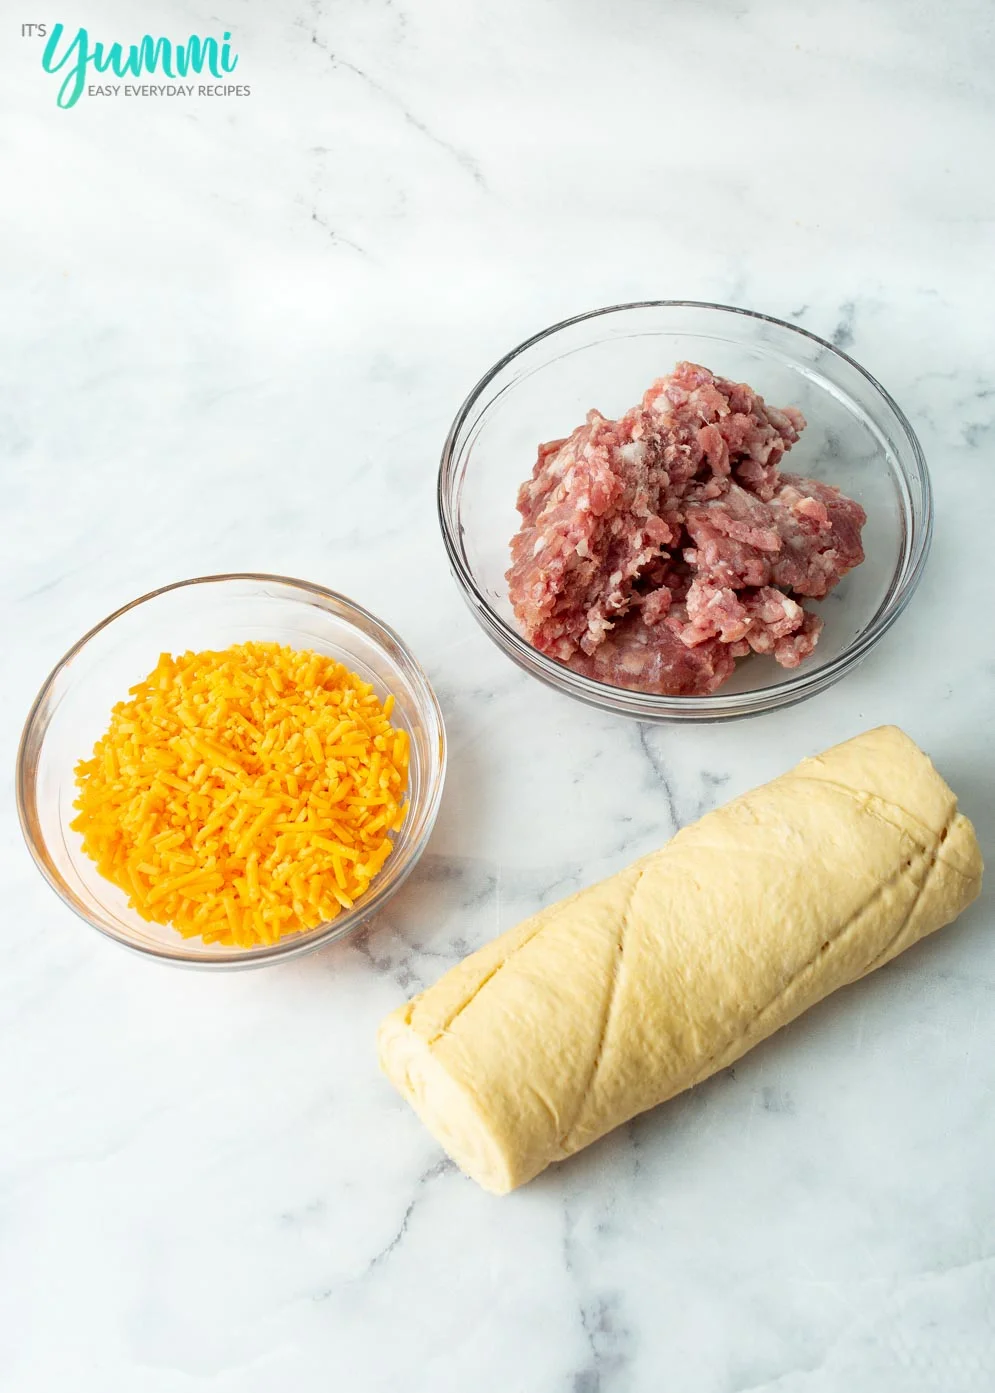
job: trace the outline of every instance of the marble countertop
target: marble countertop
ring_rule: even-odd
[[[202,0],[142,7],[149,34],[232,33],[247,97],[87,96],[63,111],[22,14],[7,14],[0,91],[5,208],[0,234],[0,473],[3,505],[2,874],[7,888],[0,998],[0,1384],[6,1393],[380,1393],[851,1393],[991,1390],[995,1383],[995,914],[991,893],[957,925],[811,1013],[741,1063],[501,1201],[458,1175],[377,1071],[372,1038],[381,1015],[501,927],[664,841],[678,825],[821,747],[882,722],[899,722],[936,758],[992,851],[995,689],[993,254],[992,8],[978,0],[950,4],[535,0],[368,0],[239,0],[220,15]],[[908,613],[856,672],[823,696],[771,718],[688,730],[641,726],[575,705],[524,676],[479,631],[451,581],[435,521],[434,476],[447,425],[472,382],[504,351],[540,327],[587,308],[637,298],[718,299],[791,319],[847,348],[891,390],[917,428],[933,471],[939,520],[928,573]],[[405,889],[365,934],[302,960],[254,973],[199,975],[136,959],[73,919],[35,873],[18,833],[11,785],[16,742],[31,699],[52,664],[85,629],[123,602],[171,579],[231,569],[282,571],[350,592],[403,633],[435,682],[451,735],[451,773],[430,851]],[[133,4],[92,0],[79,13],[92,41],[139,38]]]

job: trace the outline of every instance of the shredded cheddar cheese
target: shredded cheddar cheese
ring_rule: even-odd
[[[121,888],[142,918],[175,927],[183,936],[243,947],[267,944],[332,919],[363,895],[392,851],[391,835],[407,816],[408,732],[390,725],[394,696],[380,703],[370,685],[329,657],[268,643],[249,642],[218,652],[162,654],[154,671],[113,708],[110,727],[76,771],[78,816],[71,825],[103,875]]]

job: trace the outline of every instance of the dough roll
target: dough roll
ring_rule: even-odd
[[[380,1065],[456,1163],[488,1191],[506,1193],[625,1122],[722,1069],[829,993],[865,975],[954,918],[981,891],[982,861],[974,829],[928,758],[896,727],[882,727],[845,742],[706,816],[618,874],[541,911],[472,955],[384,1021],[379,1032]]]

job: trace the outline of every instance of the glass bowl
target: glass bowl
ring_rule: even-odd
[[[933,531],[931,490],[923,452],[905,415],[875,379],[844,353],[803,329],[751,311],[697,302],[661,301],[616,306],[577,316],[538,333],[500,360],[478,383],[460,409],[444,446],[438,484],[439,519],[452,568],[468,604],[489,636],[526,671],[561,692],[605,710],[647,721],[702,721],[758,714],[800,701],[831,686],[860,661],[903,612],[921,576]],[[568,435],[593,407],[614,418],[639,401],[646,388],[683,358],[700,363],[723,376],[748,383],[774,406],[799,406],[809,423],[784,463],[791,471],[837,485],[866,509],[865,561],[841,581],[825,600],[812,603],[826,623],[814,654],[789,674],[769,657],[749,655],[719,692],[709,696],[666,697],[613,687],[585,677],[536,651],[518,630],[507,594],[508,545],[520,522],[515,506],[518,487],[530,475],[539,443]]]
[[[299,580],[270,575],[232,574],[185,580],[153,592],[120,609],[90,631],[61,660],[43,686],[28,717],[19,747],[16,780],[18,808],[23,833],[36,864],[63,901],[92,926],[136,951],[178,963],[212,967],[256,965],[292,957],[347,935],[369,919],[403,883],[425,848],[439,809],[447,759],[442,715],[428,679],[396,633],[343,595]],[[186,939],[170,927],[146,922],[128,906],[124,892],[101,876],[83,851],[81,836],[70,829],[76,792],[73,770],[107,728],[112,707],[155,666],[161,652],[224,648],[248,640],[272,641],[334,657],[373,685],[379,698],[395,694],[391,723],[407,730],[410,736],[409,811],[385,865],[362,898],[335,919],[271,945],[248,949]]]

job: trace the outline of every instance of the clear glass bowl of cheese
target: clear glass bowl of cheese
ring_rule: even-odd
[[[428,678],[399,637],[384,623],[345,596],[300,580],[260,574],[232,574],[182,581],[137,599],[98,624],[65,655],[45,682],[26,721],[18,755],[16,785],[19,816],[25,839],[39,870],[66,905],[100,932],[145,955],[183,964],[210,967],[254,966],[295,956],[344,937],[372,917],[402,885],[426,847],[440,804],[446,768],[446,743],[442,714]],[[113,706],[155,667],[160,654],[222,649],[253,640],[329,655],[372,686],[380,702],[394,695],[391,724],[409,735],[408,813],[393,836],[393,848],[363,897],[327,922],[268,944],[245,948],[186,938],[169,926],[145,921],[129,904],[124,892],[104,877],[83,850],[81,835],[71,829],[77,792],[75,770],[107,728]]]
[[[580,315],[544,330],[507,354],[482,377],[460,408],[444,446],[438,484],[440,522],[453,573],[472,612],[490,638],[530,675],[571,697],[611,712],[649,721],[713,721],[768,712],[812,696],[839,680],[867,655],[904,611],[923,573],[932,532],[931,487],[922,450],[905,415],[883,387],[847,354],[801,328],[760,314],[722,305],[669,301],[621,305]],[[582,423],[591,407],[614,419],[638,402],[649,385],[684,359],[703,365],[722,377],[747,383],[772,406],[800,408],[808,424],[783,464],[784,469],[837,487],[865,509],[864,560],[812,608],[825,622],[816,650],[792,671],[757,653],[740,660],[733,675],[710,695],[668,696],[599,682],[536,650],[519,628],[508,593],[509,543],[522,522],[515,507],[519,487],[530,475],[540,442],[562,439]]]

